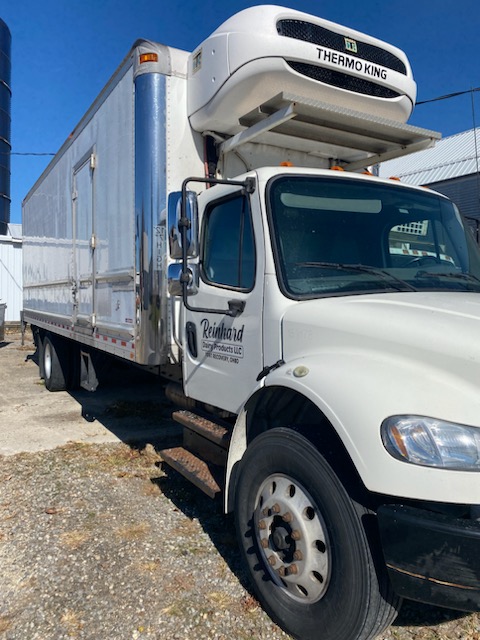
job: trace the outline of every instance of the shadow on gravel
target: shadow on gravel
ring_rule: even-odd
[[[94,393],[83,389],[68,390],[67,392],[80,406],[81,416],[88,422],[98,421],[105,428],[126,444],[136,449],[143,449],[148,443],[157,448],[175,447],[181,442],[182,428],[171,419],[172,405],[166,398],[162,381],[157,375],[135,368],[119,360],[112,363],[102,374],[99,386]],[[39,361],[38,348],[33,353],[26,356],[26,360],[32,360],[38,367]]]
[[[6,347],[10,344],[10,342],[4,341],[0,341],[0,349]]]
[[[142,449],[149,443],[156,448],[176,446],[181,442],[182,428],[171,419],[172,406],[165,396],[161,379],[157,376],[140,370],[135,370],[120,362],[109,369],[108,376],[94,393],[82,389],[68,392],[80,404],[82,416],[88,422],[97,421],[122,441],[136,449]]]
[[[39,359],[38,350],[35,350],[35,352],[26,356],[25,361],[29,361],[30,360],[34,362],[38,367],[39,365]]]
[[[96,420],[133,449],[142,449],[150,444],[157,450],[181,445],[183,440],[183,427],[170,417],[175,408],[165,396],[161,379],[154,375],[140,370],[134,370],[120,362],[110,370],[108,377],[94,393],[83,390],[68,392],[81,406],[82,415],[87,422]],[[211,500],[171,468],[167,468],[168,475],[152,479],[152,483],[156,484],[173,505],[190,519],[197,519],[217,550],[245,589],[250,593],[250,587],[239,556],[233,517],[223,515],[221,500]]]
[[[392,626],[413,626],[417,627],[430,626],[435,626],[446,622],[460,619],[472,615],[465,612],[448,609],[420,603],[412,601],[404,601],[399,615]]]
[[[169,475],[152,479],[152,483],[156,484],[162,493],[166,497],[185,515],[191,519],[197,519],[205,532],[210,538],[213,544],[230,569],[248,593],[255,599],[244,567],[241,561],[235,530],[234,520],[232,514],[224,515],[221,499],[217,498],[213,500],[208,497],[171,468],[166,468]],[[192,562],[196,561],[193,554]]]

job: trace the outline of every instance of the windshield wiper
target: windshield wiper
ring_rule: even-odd
[[[415,287],[411,285],[407,282],[383,270],[378,268],[360,264],[352,264],[334,263],[318,261],[313,261],[309,262],[302,262],[296,263],[296,266],[310,267],[331,268],[346,271],[353,271],[366,273],[379,276],[394,289],[400,291],[418,291]]]
[[[475,283],[480,285],[480,279],[472,274],[464,273],[454,273],[450,272],[444,273],[435,273],[422,270],[417,272],[414,278],[428,278],[437,279],[444,278],[459,279],[464,280]]]

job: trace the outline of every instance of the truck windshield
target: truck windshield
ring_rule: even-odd
[[[298,299],[366,293],[427,290],[480,292],[480,253],[471,233],[453,203],[432,191],[421,191],[396,184],[389,185],[346,177],[282,176],[271,181],[268,188],[269,215],[280,286],[287,296]]]

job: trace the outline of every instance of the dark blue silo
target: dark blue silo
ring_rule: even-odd
[[[7,231],[7,225],[10,220],[10,162],[11,144],[10,140],[11,132],[11,34],[5,22],[0,18],[0,235],[6,235]]]

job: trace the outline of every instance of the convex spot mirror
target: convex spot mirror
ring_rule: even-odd
[[[167,273],[168,287],[168,291],[171,296],[180,297],[183,295],[183,289],[182,276],[183,272],[181,263],[171,263],[168,267]],[[187,272],[187,295],[195,295],[198,291],[198,284],[199,278],[198,269],[198,265],[192,264],[194,265],[189,265]]]

